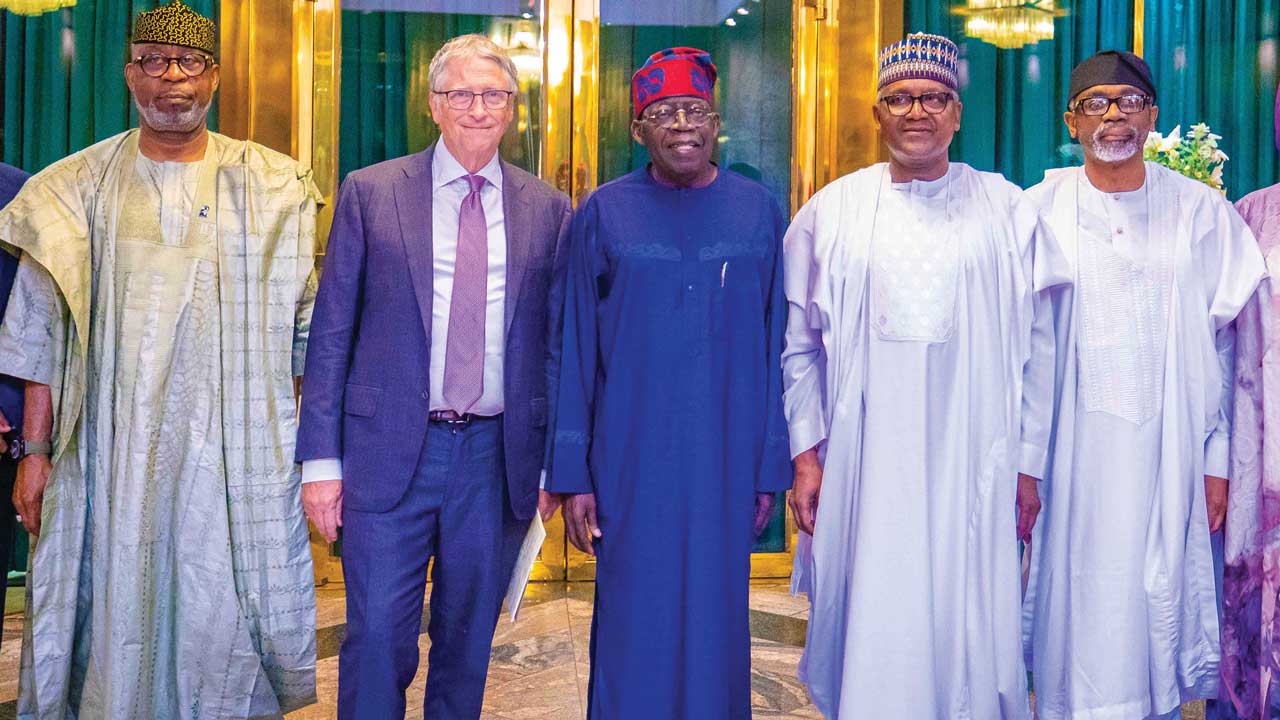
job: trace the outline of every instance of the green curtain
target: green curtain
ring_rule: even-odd
[[[938,33],[956,40],[961,50],[961,98],[964,104],[961,129],[952,145],[952,159],[970,164],[978,169],[999,172],[1024,188],[1039,182],[1047,169],[1078,163],[1078,148],[1072,144],[1063,121],[1070,70],[1078,62],[1102,49],[1132,49],[1133,9],[1131,0],[1076,0],[1057,3],[1069,14],[1056,20],[1054,38],[1009,51],[964,35],[963,18],[951,11],[964,3],[951,0],[907,0],[904,5],[906,31]]]
[[[376,162],[423,150],[440,135],[430,116],[427,71],[432,56],[449,39],[466,33],[489,33],[497,22],[514,22],[512,18],[478,15],[423,13],[343,11],[339,148],[339,180],[349,172]],[[510,163],[537,174],[541,97],[538,82],[522,80],[517,117],[501,144],[501,156]]]
[[[1256,189],[1276,183],[1279,178],[1274,140],[1274,108],[1277,80],[1277,36],[1280,32],[1280,0],[1146,0],[1144,23],[1144,55],[1151,66],[1159,93],[1158,129],[1166,133],[1179,124],[1184,132],[1198,122],[1208,123],[1215,133],[1223,136],[1221,147],[1230,156],[1223,175],[1229,198],[1236,199]]]
[[[0,122],[4,161],[34,173],[61,158],[137,124],[137,118],[122,73],[127,57],[127,42],[134,15],[160,4],[155,0],[82,0],[70,8],[28,18],[0,10],[0,78],[4,99]],[[216,21],[219,3],[215,0],[189,0],[188,6]],[[217,99],[210,113],[210,128],[217,128]]]

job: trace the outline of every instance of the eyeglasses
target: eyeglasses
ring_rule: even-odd
[[[1123,114],[1134,114],[1142,111],[1154,103],[1154,98],[1144,95],[1130,94],[1113,98],[1100,96],[1084,98],[1077,101],[1073,110],[1088,116],[1101,116],[1107,114],[1114,103],[1120,110]]]
[[[449,107],[456,110],[469,110],[473,105],[476,97],[480,96],[486,109],[497,110],[506,108],[509,103],[514,91],[491,89],[478,93],[463,89],[446,91],[432,91],[433,94],[446,96]]]
[[[700,105],[688,107],[673,107],[666,105],[662,105],[646,112],[642,116],[644,120],[662,128],[670,128],[677,124],[679,118],[682,114],[686,124],[696,128],[705,126],[718,115],[708,107]]]
[[[159,78],[166,74],[171,64],[176,62],[181,72],[188,77],[197,77],[204,73],[208,66],[213,63],[213,58],[199,53],[189,53],[178,56],[167,56],[157,53],[136,57],[133,61],[148,77]]]
[[[929,114],[939,114],[943,112],[953,98],[949,93],[941,92],[930,92],[919,95],[912,95],[903,93],[890,95],[880,98],[880,102],[884,103],[890,114],[894,116],[904,116],[910,113],[918,100],[923,110]]]

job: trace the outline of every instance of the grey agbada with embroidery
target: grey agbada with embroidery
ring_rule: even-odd
[[[19,718],[243,718],[284,713],[313,700],[315,661],[313,577],[297,472],[292,461],[296,424],[292,377],[301,373],[314,292],[314,222],[319,196],[308,171],[289,158],[264,147],[211,134],[204,162],[157,164],[138,155],[137,131],[128,131],[71,156],[34,177],[0,216],[0,241],[23,254],[14,293],[0,335],[0,372],[51,385],[54,408],[54,457],[29,577],[18,711]]]

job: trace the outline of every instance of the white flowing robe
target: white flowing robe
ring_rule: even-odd
[[[1041,231],[1037,214],[1020,190],[1002,177],[953,163],[945,177],[935,181],[891,184],[884,163],[841,178],[815,195],[798,213],[784,241],[789,320],[784,357],[785,404],[793,456],[821,444],[824,476],[814,538],[802,535],[793,576],[795,589],[809,593],[811,608],[802,674],[815,705],[831,719],[1006,720],[1030,717],[1025,670],[1019,644],[1020,573],[1015,504],[1018,471],[1039,477],[1044,470],[1050,424],[1054,344],[1047,289],[1066,282],[1062,259]]]
[[[1217,695],[1220,635],[1203,482],[1205,473],[1226,476],[1228,451],[1232,340],[1229,325],[1266,273],[1261,255],[1248,227],[1220,194],[1161,166],[1147,162],[1146,211],[1131,211],[1136,195],[1105,195],[1092,187],[1081,167],[1048,172],[1045,181],[1028,191],[1073,267],[1074,292],[1055,313],[1057,412],[1049,472],[1040,489],[1043,508],[1034,543],[1033,576],[1025,606],[1038,715],[1044,720],[1132,720],[1174,712],[1182,702]]]

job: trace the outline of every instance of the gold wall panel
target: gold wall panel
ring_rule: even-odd
[[[255,141],[297,158],[296,129],[303,116],[296,100],[299,44],[310,39],[295,37],[294,11],[310,5],[310,0],[223,0],[221,7],[220,49],[222,78],[219,121],[221,131],[230,137]],[[280,98],[291,98],[296,102],[282,103]],[[291,38],[288,46],[281,42],[281,38]]]
[[[904,0],[831,0],[832,5],[824,41],[820,46],[821,81],[830,93],[824,95],[819,118],[819,137],[826,143],[818,147],[824,173],[823,184],[855,170],[883,160],[885,156],[871,111],[877,97],[876,83],[880,48],[903,37]]]
[[[324,248],[331,227],[338,186],[338,170],[341,36],[341,22],[336,0],[316,0],[311,3],[312,9],[310,26],[312,30],[311,79],[309,89],[305,83],[300,91],[310,96],[313,111],[309,118],[301,118],[299,133],[302,136],[302,127],[310,126],[310,163],[314,178],[324,199],[324,205],[317,218],[317,234]],[[300,57],[299,62],[306,62],[306,58]]]
[[[573,98],[572,55],[573,21],[573,0],[544,0],[542,19],[544,79],[544,103],[541,109],[543,121],[542,156],[540,175],[549,184],[568,195],[572,195],[572,184]]]
[[[1134,0],[1133,8],[1134,14],[1133,45],[1133,52],[1141,57],[1144,52],[1144,40],[1145,30],[1144,26],[1145,18],[1145,5],[1144,0]]]
[[[330,205],[336,191],[339,88],[340,22],[336,0],[223,0],[221,8],[220,51],[223,78],[220,93],[220,126],[223,133],[236,138],[250,139],[287,154],[312,167],[317,184]],[[289,38],[289,45],[281,44],[281,38]]]
[[[817,190],[817,114],[819,89],[818,80],[818,49],[820,8],[806,0],[798,0],[793,4],[792,83],[792,138],[790,211],[793,216],[808,198]]]
[[[794,111],[792,212],[796,211],[814,192],[840,176],[882,160],[884,155],[870,109],[876,101],[876,83],[879,48],[903,36],[904,0],[795,0],[795,38],[793,46]]]
[[[572,66],[573,100],[572,112],[574,129],[571,152],[573,172],[571,197],[576,208],[596,187],[598,172],[599,110],[599,92],[598,88],[600,35],[600,0],[575,0],[573,4]]]

